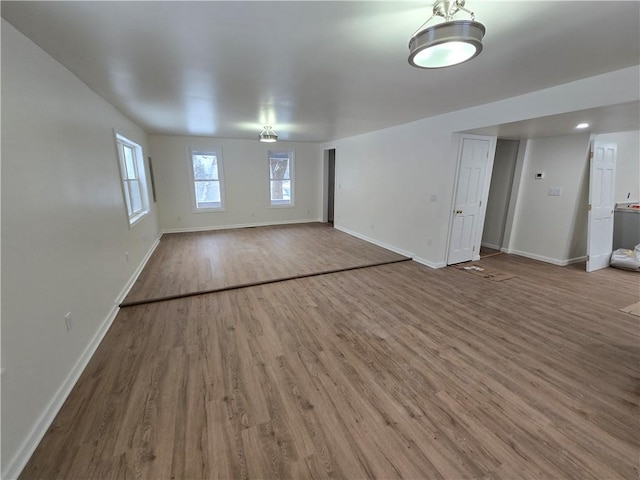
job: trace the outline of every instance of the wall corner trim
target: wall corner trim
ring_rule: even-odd
[[[338,230],[360,239],[404,256],[409,257],[413,259],[414,255],[413,253],[407,251],[386,243],[379,241],[356,232],[340,226],[334,225],[334,228]]]
[[[91,339],[67,376],[34,424],[22,444],[1,475],[3,479],[10,480],[17,479],[31,457],[80,377],[115,319],[119,311],[119,305],[135,282],[159,243],[160,236],[158,237],[136,269],[115,301],[111,309]]]
[[[442,268],[447,266],[446,262],[433,262],[429,260],[423,258],[417,257],[413,257],[413,260],[420,264],[424,265],[433,269],[437,269]]]
[[[520,256],[532,259],[559,266],[565,266],[586,261],[586,256],[576,257],[568,259],[560,260],[562,259],[556,259],[518,250],[508,250],[506,253]]]

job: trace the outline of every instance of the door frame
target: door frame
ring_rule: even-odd
[[[497,136],[491,136],[460,133],[455,135],[458,137],[456,153],[456,163],[453,188],[450,201],[448,230],[445,257],[445,264],[450,266],[449,258],[455,214],[455,202],[457,194],[462,154],[462,150],[465,139],[488,140],[489,144],[488,155],[482,194],[482,204],[479,208],[479,213],[475,235],[475,243],[478,247],[473,256],[472,261],[480,260],[480,246],[486,213],[487,202],[495,155],[497,140]]]

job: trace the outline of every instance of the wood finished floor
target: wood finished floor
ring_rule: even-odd
[[[358,239],[322,223],[306,223],[293,225],[223,230],[175,234],[165,234],[137,281],[122,304],[137,302],[258,282],[400,260],[406,257]]]
[[[588,274],[576,267],[558,267],[504,254],[478,262],[518,275],[502,282],[491,282],[452,267],[433,270],[411,261],[122,309],[104,340],[20,478],[237,479],[245,478],[580,479],[638,479],[640,444],[640,319],[617,310],[638,300],[640,280],[635,273],[608,269]]]

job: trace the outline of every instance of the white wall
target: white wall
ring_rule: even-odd
[[[141,144],[147,154],[145,133],[9,24],[2,20],[2,299],[2,390],[2,478],[14,477],[23,466],[117,310],[116,304],[123,289],[156,240],[158,229],[155,208],[141,223],[129,229],[119,177],[113,128]],[[67,312],[72,312],[73,329],[67,333],[64,317]]]
[[[499,250],[502,246],[505,222],[510,198],[511,189],[518,151],[519,141],[498,139],[496,146],[496,150],[486,211],[482,240],[482,245]]]
[[[435,267],[445,265],[452,202],[457,146],[456,132],[578,110],[640,100],[640,69],[636,66],[581,80],[505,100],[425,119],[399,126],[327,143],[322,148],[336,148],[336,167],[335,226],[342,229],[413,254],[418,260]]]
[[[511,234],[510,252],[522,254],[545,261],[561,265],[581,260],[586,254],[588,189],[589,162],[588,157],[590,136],[586,133],[573,135],[527,140],[526,149],[514,224]],[[561,188],[561,196],[549,196],[549,188]],[[542,172],[545,176],[541,179],[534,178],[537,172]]]
[[[235,226],[271,224],[311,221],[320,221],[322,216],[322,150],[318,144],[312,143],[280,142],[273,144],[262,143],[257,140],[241,140],[200,137],[151,135],[150,141],[160,216],[160,224],[164,231],[194,230]],[[221,147],[224,173],[225,201],[224,211],[205,213],[193,213],[189,172],[188,148],[203,149]],[[269,201],[268,150],[295,150],[294,171],[294,206],[272,208]]]
[[[636,202],[640,201],[640,131],[631,131],[629,132],[624,132],[596,135],[597,141],[612,142],[617,144],[615,193],[616,203]]]
[[[451,193],[450,186],[443,185],[440,179],[449,176],[455,164],[446,159],[448,145],[436,144],[430,150],[428,140],[416,123],[388,129],[378,134],[366,134],[336,142],[334,225],[340,229],[374,241],[379,244],[393,247],[397,251],[414,257],[421,243],[438,243],[441,223],[447,221],[438,208],[441,201],[447,201]],[[423,222],[426,214],[434,220],[430,223]],[[430,193],[438,197],[436,202],[430,202]]]

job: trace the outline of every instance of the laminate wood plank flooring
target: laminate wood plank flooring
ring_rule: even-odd
[[[122,309],[92,360],[20,477],[24,479],[216,479],[270,478],[553,479],[638,479],[640,450],[640,320],[617,309],[638,300],[640,283],[637,273],[606,269],[588,274],[575,266],[559,267],[504,254],[478,262],[517,275],[502,282],[490,282],[452,267],[434,270],[410,261]]]
[[[163,235],[158,246],[125,299],[123,305],[204,291],[307,275],[401,260],[405,257],[347,234],[322,223],[298,224]]]

